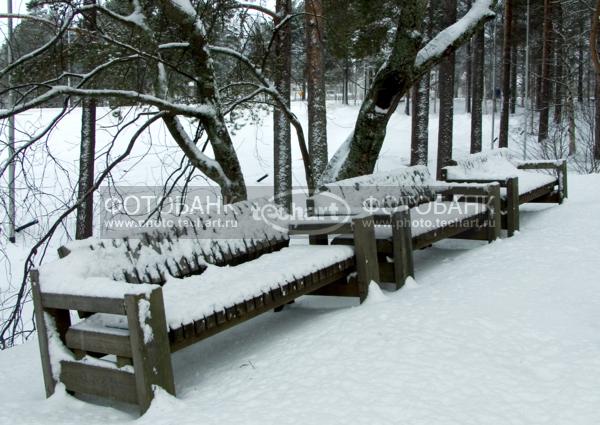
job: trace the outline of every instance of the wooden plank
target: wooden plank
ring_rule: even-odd
[[[124,357],[132,357],[129,335],[123,335],[107,332],[98,332],[74,328],[70,328],[66,334],[66,344],[68,348],[97,353],[108,354],[112,354]]]
[[[435,229],[428,232],[413,236],[413,250],[426,248],[436,242],[456,236],[464,233],[471,229],[479,226],[483,226],[488,218],[488,212],[484,212],[464,219],[454,225]]]
[[[169,393],[175,396],[175,388],[169,348],[169,344],[162,292],[162,288],[156,288],[148,295],[125,295],[125,302],[127,309],[127,317],[130,334],[132,356],[135,370],[135,385],[137,393],[137,402],[142,414],[149,408],[154,395],[153,386],[159,386]],[[149,309],[146,314],[144,311],[145,307]]]
[[[519,203],[522,204],[530,202],[535,202],[544,197],[555,192],[555,187],[559,182],[553,182],[520,195],[519,198]]]
[[[48,330],[46,324],[39,285],[39,272],[36,270],[31,270],[30,275],[32,290],[31,290],[34,306],[34,312],[38,338],[39,346],[46,396],[49,397],[54,393],[56,382],[53,376],[52,363],[50,359],[49,348]]]
[[[45,308],[49,308],[69,310],[74,310],[97,313],[125,314],[125,308],[123,298],[106,298],[86,296],[49,293],[41,292],[41,302]]]
[[[103,397],[119,401],[136,404],[137,400],[136,386],[134,374],[121,370],[80,363],[80,362],[61,361],[61,367],[60,380],[66,387],[70,391]]]
[[[392,217],[392,238],[394,266],[394,282],[397,290],[403,286],[408,277],[414,277],[413,248],[411,230],[411,219],[409,210],[395,212]]]
[[[295,279],[304,281],[306,285],[296,285],[297,291],[291,289],[276,300],[267,294],[263,294],[245,302],[246,306],[250,305],[254,305],[254,310],[247,310],[245,314],[234,317],[221,323],[217,323],[214,315],[207,317],[207,325],[202,332],[196,332],[193,338],[188,338],[174,342],[173,333],[179,330],[170,330],[171,347],[170,345],[171,352],[175,352],[246,321],[282,305],[289,303],[299,297],[313,292],[327,285],[345,278],[353,269],[352,262],[342,261],[334,265],[335,273],[330,274],[325,280],[321,281],[315,280],[315,273],[311,274],[310,284],[308,284],[310,278],[306,277]],[[208,324],[212,321],[212,325]]]

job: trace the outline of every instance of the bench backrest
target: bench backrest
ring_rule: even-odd
[[[365,208],[371,212],[377,208],[394,208],[404,205],[411,207],[435,200],[436,193],[433,187],[434,183],[426,166],[414,166],[396,169],[388,172],[366,175],[339,181],[323,186],[320,191],[311,198],[314,205],[316,215],[327,214],[336,198],[340,198],[340,204],[333,208],[343,213],[345,208],[349,208],[354,212]]]
[[[513,162],[514,158],[507,148],[501,148],[469,155],[465,158],[454,161],[456,165],[445,167],[448,179],[473,178],[505,178],[514,176],[518,170]]]
[[[228,205],[217,214],[190,217],[189,225],[173,227],[167,230],[155,230],[137,233],[126,238],[88,241],[77,241],[60,250],[63,256],[73,249],[82,249],[82,243],[86,244],[85,249],[93,250],[98,258],[118,259],[106,264],[115,264],[116,268],[108,272],[113,279],[133,283],[145,283],[164,284],[169,275],[178,278],[202,273],[209,264],[220,266],[235,265],[257,258],[263,254],[279,250],[289,244],[288,233],[261,220],[256,211],[267,204],[267,199],[251,200]],[[236,223],[235,227],[222,228],[215,225],[220,219],[222,223]]]

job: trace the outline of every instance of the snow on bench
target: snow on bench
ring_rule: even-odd
[[[182,227],[139,234],[113,240],[89,240],[73,242],[60,250],[62,258],[31,272],[32,289],[46,394],[50,397],[59,381],[70,391],[104,397],[137,404],[144,413],[149,406],[157,385],[173,395],[175,390],[170,354],[263,313],[278,309],[303,295],[316,294],[358,297],[361,302],[366,298],[369,284],[379,278],[373,219],[369,217],[353,217],[340,232],[352,232],[357,246],[288,246],[289,240],[286,228],[268,223],[255,215],[256,208],[271,207],[267,202],[236,203],[220,217],[234,217],[242,224],[235,230],[221,231],[209,226]],[[72,323],[71,311],[78,311],[86,318],[78,323]]]
[[[567,164],[565,160],[543,161],[517,161],[507,148],[502,148],[470,155],[464,158],[454,161],[455,165],[447,166],[443,171],[443,178],[449,182],[485,182],[498,181],[501,185],[503,228],[506,228],[510,237],[519,229],[519,204],[530,202],[541,202],[562,203],[563,199],[567,197]],[[543,172],[532,172],[532,170],[545,171]]]
[[[320,191],[308,200],[309,208],[315,216],[331,217],[337,214],[373,214],[378,224],[384,224],[388,226],[376,229],[377,250],[379,254],[380,281],[394,282],[396,290],[403,285],[406,279],[414,274],[412,251],[429,246],[435,242],[450,237],[465,237],[493,241],[499,236],[500,222],[500,188],[498,184],[452,184],[433,180],[425,166],[414,166],[349,179],[328,184],[322,187]],[[309,229],[318,234],[319,225],[306,221],[290,227],[290,231]],[[335,237],[333,244],[350,244],[354,242],[349,234]],[[456,196],[469,196],[469,202],[452,200]],[[390,256],[394,258],[392,263],[384,259]],[[323,223],[322,227],[327,227],[328,223]],[[449,201],[440,201],[440,197]]]
[[[518,166],[524,163],[516,161],[507,148],[502,148],[470,155],[464,159],[456,160],[456,165],[445,167],[448,180],[502,180],[513,177],[518,177],[519,187],[519,194],[525,194],[539,188],[556,182],[556,177],[549,174],[528,172],[518,168]],[[562,161],[553,161],[554,164],[562,165]],[[542,165],[548,162],[535,162]]]

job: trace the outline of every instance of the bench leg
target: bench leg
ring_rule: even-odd
[[[175,389],[170,354],[170,350],[162,292],[162,288],[156,288],[148,295],[125,295],[125,301],[135,374],[138,403],[142,414],[148,409],[154,396],[154,386],[159,386],[169,393],[175,396]]]
[[[368,287],[371,281],[379,282],[379,268],[375,235],[374,228],[375,222],[374,218],[369,216],[355,219],[353,220],[355,253],[356,259],[357,279],[359,290],[359,295],[361,304],[365,300],[368,294]]]
[[[501,208],[500,187],[497,183],[493,185],[490,185],[489,189],[488,206],[489,210],[488,225],[488,241],[491,242],[499,238],[501,233]]]
[[[508,178],[506,182],[507,198],[506,206],[507,236],[512,237],[516,231],[518,231],[520,227],[519,216],[519,195],[518,180],[517,176],[512,178]]]
[[[54,393],[57,381],[54,376],[55,371],[52,370],[52,362],[50,358],[50,343],[49,332],[57,332],[64,344],[66,333],[71,324],[70,315],[68,310],[47,309],[43,308],[41,293],[39,285],[39,274],[37,270],[32,270],[30,274],[32,289],[31,291],[34,305],[34,312],[39,345],[46,396],[49,397]]]
[[[408,277],[414,277],[413,250],[412,244],[411,223],[409,210],[395,212],[392,217],[392,236],[393,248],[394,270],[394,277],[396,290],[400,289],[404,284]]]

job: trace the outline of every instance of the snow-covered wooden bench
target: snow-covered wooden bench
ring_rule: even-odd
[[[414,166],[340,181],[322,186],[321,191],[308,200],[309,208],[315,216],[368,213],[373,215],[378,225],[375,230],[380,274],[380,281],[394,283],[397,289],[404,285],[406,278],[414,275],[413,250],[425,248],[443,239],[467,236],[474,239],[495,240],[500,236],[500,187],[497,183],[485,184],[450,184],[433,180],[425,166]],[[290,233],[311,231],[318,244],[319,230],[326,227],[325,223],[303,222],[290,226]],[[357,243],[350,234],[336,236],[331,243],[344,245]],[[461,196],[469,196],[469,202],[454,200]],[[327,243],[328,236],[321,238],[320,243]]]
[[[97,241],[77,241],[59,250],[62,258],[31,272],[32,290],[46,392],[48,396],[54,393],[57,382],[63,383],[68,391],[93,395],[138,404],[142,413],[149,407],[157,386],[174,395],[175,389],[170,354],[256,316],[284,305],[303,295],[320,291],[365,299],[370,281],[378,280],[373,221],[367,217],[356,217],[340,231],[353,232],[357,247],[296,245],[290,246],[287,232],[250,217],[255,204],[244,202],[235,205],[234,215],[240,222],[239,239],[220,239],[216,228],[175,228],[168,231],[141,234],[139,238]],[[84,312],[84,321],[72,321],[73,311]]]
[[[537,203],[557,203],[561,204],[568,195],[567,188],[567,160],[543,161],[517,161],[506,148],[502,148],[470,155],[464,159],[454,161],[454,165],[446,167],[443,171],[443,179],[449,182],[475,182],[479,183],[498,182],[502,187],[502,227],[507,230],[508,236],[512,236],[519,228],[519,205],[530,202]],[[533,172],[542,170],[546,172]]]

